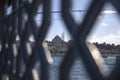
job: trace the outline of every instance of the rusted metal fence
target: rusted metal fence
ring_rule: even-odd
[[[36,63],[39,62],[40,66],[40,70],[39,79],[42,80],[49,80],[49,64],[46,57],[42,44],[50,25],[51,21],[51,0],[0,0],[0,48],[1,46],[0,53],[0,80],[7,78],[10,80],[34,80],[33,74],[32,71],[35,67]],[[75,56],[76,54],[80,56],[82,59],[90,76],[91,80],[120,80],[120,69],[118,64],[116,64],[116,66],[112,73],[107,77],[104,77],[101,73],[90,52],[87,46],[85,41],[87,36],[91,30],[91,29],[102,9],[105,3],[110,2],[116,9],[119,16],[120,8],[120,0],[92,0],[92,2],[81,24],[76,24],[76,23],[72,17],[70,12],[71,8],[71,1],[73,0],[61,0],[61,17],[62,17],[65,24],[73,39],[72,45],[69,49],[60,67],[60,76],[59,74],[60,80],[69,80],[69,76],[70,70],[74,61],[76,57]],[[34,18],[37,13],[38,9],[38,8],[41,4],[43,6],[42,17],[42,24],[39,26],[37,26]],[[32,34],[33,35],[35,39],[34,47],[31,47],[32,51],[30,54],[28,50],[27,49],[27,43],[29,42],[29,38]],[[12,8],[10,15],[6,13],[9,6],[13,7]],[[17,44],[16,38],[19,34],[19,44]],[[18,46],[20,47],[18,49],[17,45]]]

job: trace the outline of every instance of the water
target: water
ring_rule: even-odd
[[[73,80],[90,80],[89,76],[86,70],[84,65],[83,64],[82,60],[78,59],[76,59],[75,62],[72,67],[70,75],[70,79]],[[53,56],[53,60],[54,60],[53,64],[51,64],[50,69],[50,80],[58,80],[59,78],[59,70],[58,70],[62,60],[63,56]],[[110,72],[114,67],[115,59],[115,58],[110,57],[112,58],[107,57],[109,58],[104,58],[105,62],[105,64],[106,64],[108,68],[104,69]]]

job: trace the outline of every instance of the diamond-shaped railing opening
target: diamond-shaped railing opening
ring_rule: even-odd
[[[115,62],[119,62],[119,60],[117,61],[116,58],[116,57],[120,55],[119,51],[119,47],[118,47],[120,43],[118,40],[119,40],[119,35],[120,37],[119,30],[119,26],[120,24],[118,18],[117,12],[114,8],[110,3],[106,3],[96,21],[96,23],[95,23],[93,28],[88,36],[86,40],[86,43],[94,59],[100,70],[103,75],[108,76],[108,74],[110,74],[113,69],[114,71],[114,68],[116,64],[117,63]]]
[[[33,43],[34,45],[35,42],[35,38],[33,34],[31,34],[29,38],[29,41]]]
[[[52,13],[53,17],[52,15],[52,22],[50,27],[47,33],[46,37],[43,42],[43,45],[46,56],[48,61],[50,65],[49,72],[50,70],[49,76],[50,74],[50,78],[49,79],[51,80],[56,79],[54,80],[59,80],[59,69],[60,65],[63,60],[64,56],[67,54],[69,46],[71,45],[72,39],[64,24],[63,25],[63,21],[60,17],[60,13]]]
[[[80,24],[84,18],[85,15],[88,10],[89,7],[92,1],[93,0],[87,0],[81,1],[83,0],[72,0],[71,3],[71,8],[70,12],[73,18],[77,24]]]
[[[8,6],[10,7],[7,7],[6,11],[6,15],[10,15],[12,11],[12,6]]]

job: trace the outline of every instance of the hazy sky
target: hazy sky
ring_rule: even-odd
[[[64,31],[65,37],[65,41],[66,41],[70,40],[70,36],[68,31],[67,30],[64,22],[61,17],[61,13],[52,13],[52,22],[50,28],[50,29],[47,36],[46,37],[47,40],[52,40],[55,36],[56,35],[62,36],[61,35]],[[81,2],[81,0],[74,0],[73,5],[72,11],[73,10],[86,10],[86,5],[87,5],[91,2],[87,2],[91,0],[83,0],[82,3]],[[60,8],[61,4],[61,0],[52,0],[52,11],[61,11],[61,6]],[[82,13],[78,12],[73,12],[72,14],[74,18],[77,22],[81,22],[82,19],[85,12],[80,12]],[[81,4],[80,6],[79,7],[80,2]],[[37,22],[39,22],[38,20]]]
[[[96,22],[92,31],[91,32],[90,36],[88,37],[88,41],[95,42],[103,43],[101,42],[111,43],[120,44],[120,28],[119,26],[120,24],[117,13],[114,8],[110,3],[108,3],[104,6],[103,10],[105,10],[103,13],[102,11],[99,17],[98,15],[98,18]],[[52,13],[52,23],[50,27],[50,29],[46,38],[47,40],[51,40],[56,35],[61,35],[62,32],[66,33],[65,34],[65,39],[67,42],[70,38],[70,36],[65,27],[66,27],[63,21],[62,20],[60,13]],[[74,0],[73,5],[72,11],[73,10],[87,10],[87,7],[88,9],[90,2],[91,4],[90,0]],[[85,12],[73,12],[72,14],[74,18],[76,21],[77,22],[81,22],[83,20]],[[60,1],[62,0],[51,0],[53,1],[52,6],[53,4],[52,9],[52,11],[59,11],[60,9]]]
[[[92,42],[96,42],[103,43],[101,42],[111,43],[112,45],[112,43],[116,44],[120,44],[120,27],[119,16],[118,16],[116,11],[113,6],[109,3],[107,3],[104,7],[104,9],[107,11],[102,12],[100,16],[98,18],[94,26],[93,31],[91,31],[90,37],[90,41]]]

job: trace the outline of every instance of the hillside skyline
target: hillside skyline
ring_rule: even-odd
[[[111,45],[117,45],[115,46],[119,45],[120,45],[120,44],[109,43],[105,42],[99,43],[101,42],[90,42],[86,41],[86,42],[91,43],[96,43],[100,44],[104,44],[108,45],[106,44]],[[54,38],[50,39],[52,40],[44,40],[46,41],[50,41],[50,42],[54,39],[55,39],[55,37],[58,37],[62,40],[61,36],[57,35],[55,36],[54,37]],[[73,39],[69,39],[68,41],[63,40],[64,42],[68,42],[72,40]]]
[[[54,54],[61,53],[66,53],[71,45],[71,43],[72,41],[65,42],[65,41],[61,39],[57,34],[52,40],[53,41],[46,41],[47,45],[48,45],[48,49],[49,49],[51,53],[56,53]],[[94,43],[86,42],[86,46],[87,45],[89,49],[94,48],[98,49],[99,50],[101,54],[120,54],[120,45],[110,44],[104,43],[106,42],[99,44],[101,43],[96,42]]]

